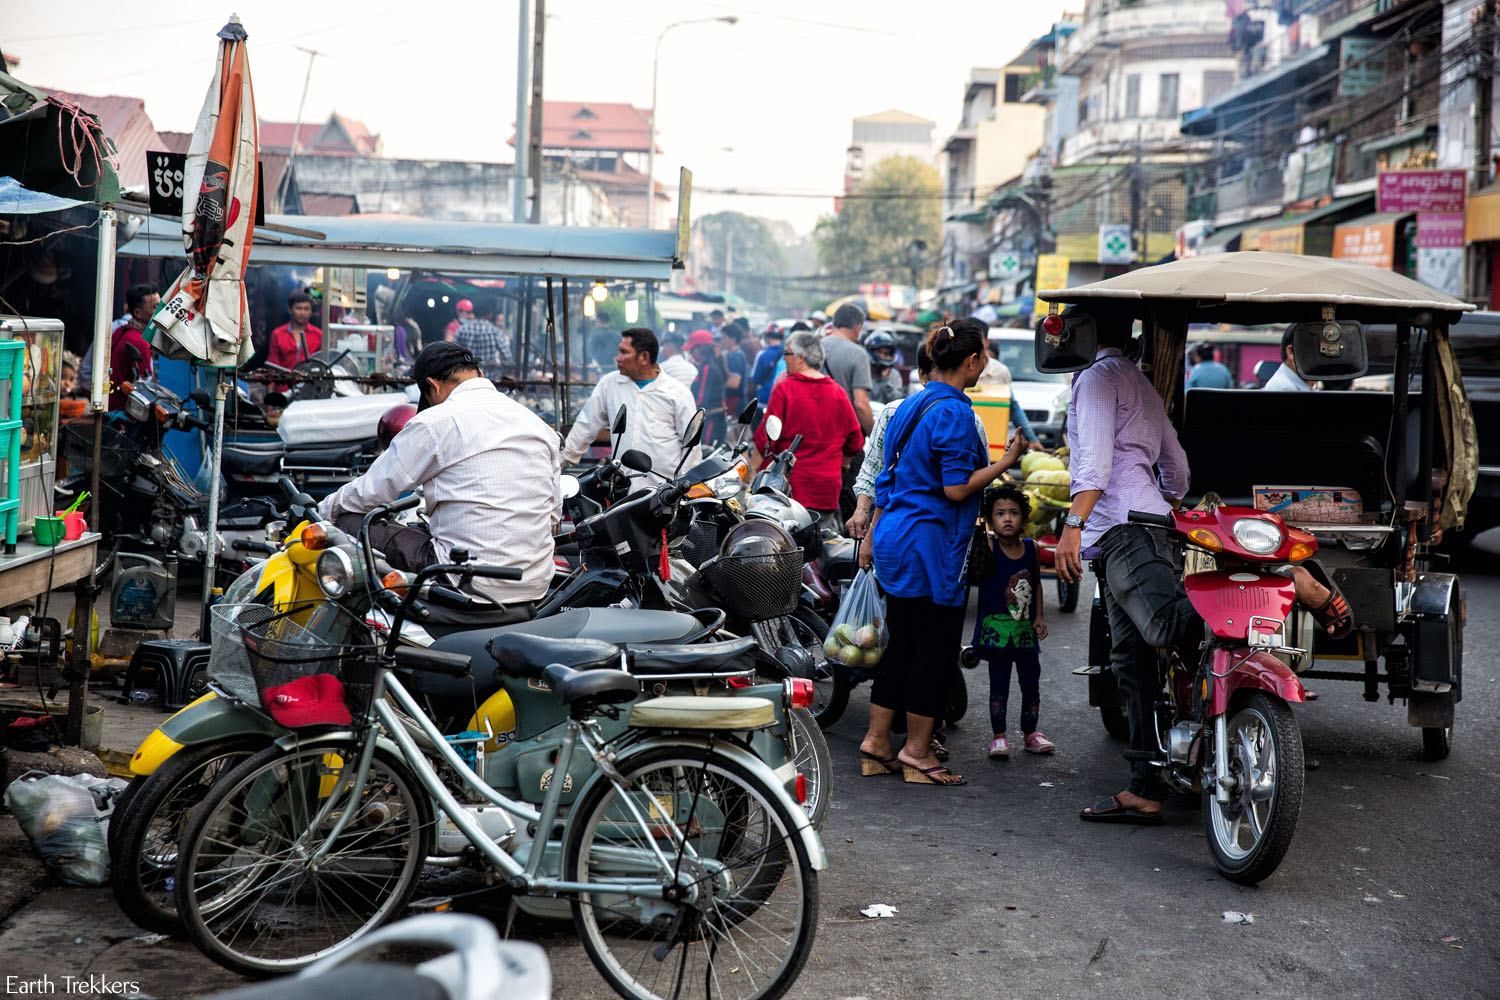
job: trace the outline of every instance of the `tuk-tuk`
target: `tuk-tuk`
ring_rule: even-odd
[[[1365,700],[1405,701],[1408,724],[1421,729],[1425,757],[1443,760],[1450,751],[1455,706],[1462,696],[1463,595],[1457,575],[1441,571],[1432,552],[1444,533],[1462,528],[1478,474],[1478,448],[1470,406],[1449,339],[1449,327],[1472,306],[1396,273],[1334,259],[1261,252],[1241,252],[1187,259],[1142,269],[1076,288],[1043,290],[1039,297],[1074,314],[1140,321],[1141,366],[1157,388],[1189,459],[1192,474],[1188,505],[1213,501],[1272,510],[1317,538],[1320,557],[1351,604],[1355,629],[1346,639],[1332,640],[1301,613],[1292,645],[1309,652],[1287,660],[1302,679],[1361,681]],[[1189,323],[1322,324],[1331,356],[1313,356],[1302,377],[1345,386],[1366,367],[1362,323],[1395,325],[1393,392],[1185,389],[1182,361]],[[1109,630],[1096,601],[1089,650],[1090,699],[1112,735],[1125,739],[1127,729],[1109,666]],[[1038,324],[1038,364],[1057,362],[1057,342],[1049,348]],[[1093,362],[1093,345],[1072,343],[1076,371]],[[1410,393],[1417,371],[1440,376],[1422,378],[1418,392]]]

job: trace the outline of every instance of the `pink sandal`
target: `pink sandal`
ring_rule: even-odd
[[[1027,751],[1036,754],[1051,754],[1055,752],[1056,748],[1055,744],[1051,741],[1040,731],[1035,731],[1025,736],[1024,745]]]

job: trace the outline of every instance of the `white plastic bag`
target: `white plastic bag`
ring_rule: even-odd
[[[861,569],[850,583],[832,623],[824,648],[830,659],[848,666],[874,667],[879,662],[888,642],[885,600],[879,589],[873,570]]]
[[[3,794],[6,807],[12,812],[49,870],[65,884],[101,887],[109,882],[109,861],[107,845],[107,823],[117,797],[128,785],[121,778],[107,779],[89,775],[61,776],[31,770],[10,783]]]

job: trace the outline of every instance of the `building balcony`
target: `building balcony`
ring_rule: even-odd
[[[1100,59],[1128,43],[1140,41],[1159,43],[1179,37],[1203,36],[1225,39],[1231,26],[1221,0],[1106,0],[1100,6],[1110,8],[1095,16],[1086,17],[1077,31],[1068,37],[1059,50],[1058,70],[1071,74],[1082,74]]]
[[[1146,155],[1151,155],[1154,149],[1170,146],[1175,151],[1181,148],[1187,140],[1180,134],[1177,118],[1134,118],[1100,122],[1088,122],[1080,125],[1077,131],[1063,140],[1059,158],[1061,164],[1067,165],[1079,162],[1093,156],[1116,152],[1133,147],[1139,141]]]

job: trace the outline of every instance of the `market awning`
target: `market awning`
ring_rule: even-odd
[[[1342,223],[1335,228],[1332,254],[1334,258],[1354,261],[1387,270],[1396,269],[1398,241],[1402,224],[1413,217],[1411,213],[1389,212],[1370,214]]]
[[[607,280],[668,280],[675,263],[676,232],[669,230],[547,226],[505,223],[470,223],[373,216],[320,217],[272,215],[267,223],[284,231],[256,228],[249,260],[251,264],[414,269],[459,273],[542,275]],[[185,258],[180,219],[153,216],[119,252],[124,256]]]
[[[17,214],[35,214],[61,211],[90,204],[84,201],[30,190],[13,177],[0,176],[0,215]]]
[[[1197,251],[1199,255],[1216,254],[1233,251],[1240,249],[1241,238],[1244,232],[1253,223],[1240,223],[1220,227],[1203,239],[1200,243]]]
[[[14,177],[32,191],[101,203],[117,202],[121,196],[119,180],[108,160],[94,151],[104,149],[106,142],[95,118],[48,99],[44,93],[0,71],[0,176]],[[82,143],[77,156],[64,159],[63,150],[67,141]]]
[[[1334,200],[1328,204],[1310,211],[1260,220],[1247,226],[1242,235],[1241,249],[1321,256],[1330,256],[1332,245],[1332,225],[1362,208],[1373,203],[1374,194],[1362,194]],[[1308,226],[1329,229],[1325,237],[1321,232],[1309,240]]]
[[[1331,49],[1330,44],[1322,44],[1286,59],[1271,69],[1248,78],[1219,96],[1213,103],[1185,112],[1181,117],[1181,131],[1188,135],[1203,135],[1219,130],[1218,121],[1219,117],[1258,93],[1276,85],[1291,75],[1328,55]]]

